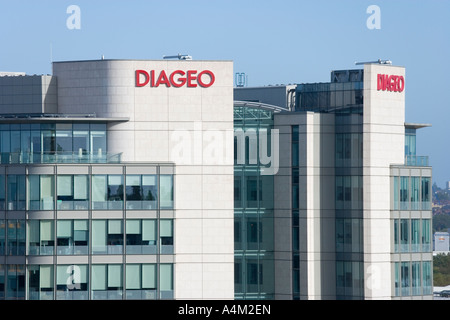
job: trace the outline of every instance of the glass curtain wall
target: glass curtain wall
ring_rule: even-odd
[[[1,163],[61,163],[68,162],[72,163],[77,162],[105,162],[107,158],[106,141],[106,123],[72,123],[68,122],[60,123],[49,123],[0,124],[0,145]]]
[[[336,129],[335,140],[335,199],[336,217],[335,221],[336,265],[336,299],[359,300],[364,298],[363,247],[363,193],[362,160],[363,141],[362,128],[362,116],[357,114],[344,114],[338,113],[335,118]]]
[[[416,170],[416,175],[392,176],[392,199],[393,211],[396,211],[398,217],[392,219],[391,226],[393,229],[393,252],[398,254],[401,253],[432,253],[431,223],[431,213],[428,219],[424,212],[431,210],[430,201],[430,192],[431,177],[418,175]],[[430,280],[432,277],[432,269],[428,267],[432,262],[427,261],[404,260],[393,264],[394,271],[397,280],[395,283],[393,294],[397,297],[405,297],[421,295],[432,295]],[[406,254],[399,256],[405,258],[411,256]],[[414,141],[406,144],[415,145]],[[415,136],[408,137],[412,139],[416,137]],[[406,150],[413,150],[412,147]]]
[[[270,166],[262,164],[259,158],[260,147],[269,155],[271,151],[271,130],[273,126],[273,112],[264,109],[240,107],[234,107],[234,123],[235,137],[234,146],[235,162],[234,185],[235,217],[234,225],[235,231],[235,299],[273,299],[274,293],[273,226],[273,175],[263,175],[265,167]],[[262,146],[262,141],[267,144]]]

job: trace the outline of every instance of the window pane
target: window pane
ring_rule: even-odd
[[[173,235],[172,228],[172,220],[160,220],[160,236],[163,237],[170,237]]]
[[[48,221],[42,220],[40,224],[40,230],[41,234],[40,235],[41,241],[50,241],[54,240],[54,234],[53,225],[53,221]]]
[[[170,264],[161,264],[160,267],[160,290],[163,291],[168,291],[173,290],[173,278],[172,267],[174,267]]]
[[[141,289],[141,266],[137,264],[135,265],[126,265],[126,289]]]
[[[143,220],[142,223],[142,240],[147,241],[156,241],[156,221],[154,220]]]
[[[93,220],[92,223],[92,247],[93,253],[100,252],[104,252],[106,251],[107,239],[107,228],[106,221],[104,220]]]
[[[122,287],[122,265],[108,265],[108,289],[118,289]]]
[[[75,175],[74,178],[74,199],[77,200],[87,200],[88,198],[88,176],[86,175]]]
[[[106,265],[92,265],[92,290],[106,290],[107,288],[106,274],[107,275],[106,269]]]
[[[126,233],[129,234],[140,234],[141,232],[141,225],[140,220],[127,220],[126,223]]]
[[[57,191],[58,199],[67,200],[71,200],[73,197],[73,190],[72,185],[73,187],[73,181],[72,183],[73,176],[69,175],[65,176],[57,176]]]
[[[156,265],[152,264],[146,264],[142,265],[142,288],[145,289],[155,289],[156,287]]]
[[[72,237],[72,220],[58,220],[57,223],[57,237],[68,237],[66,238]]]
[[[93,201],[106,201],[106,175],[96,175],[92,176],[92,193]]]
[[[161,175],[160,178],[160,199],[161,197],[160,204],[161,208],[173,208],[173,176],[171,175]]]

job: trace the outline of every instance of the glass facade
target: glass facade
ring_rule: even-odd
[[[174,174],[160,174],[161,166],[152,164],[142,166],[144,171],[153,171],[155,174],[127,174],[127,165],[114,165],[112,174],[95,174],[95,170],[108,171],[99,165],[79,164],[72,167],[74,174],[69,174],[66,166],[63,174],[55,174],[61,170],[58,165],[46,165],[40,169],[54,174],[31,174],[33,167],[12,166],[0,167],[1,192],[0,198],[0,299],[59,300],[120,299],[174,299],[173,277],[173,263],[160,263],[158,255],[174,255]],[[127,255],[142,256],[142,261],[154,261],[154,263],[127,263]],[[122,262],[98,264],[92,261],[95,256],[109,258]],[[80,261],[75,264],[55,263],[57,256],[72,256],[71,261]],[[10,264],[8,256],[18,258],[27,257],[29,264]],[[112,213],[113,217],[103,218],[105,210]],[[165,172],[173,171],[170,166],[165,166]],[[38,256],[40,263],[34,264]]]
[[[432,246],[431,229],[432,225],[431,202],[431,170],[421,163],[410,161],[411,157],[416,157],[416,129],[405,128],[405,166],[392,166],[391,171],[391,225],[393,238],[392,251],[397,262],[393,262],[393,275],[395,279],[392,295],[398,299],[417,296],[432,295]],[[422,256],[422,260],[417,260],[417,256]]]
[[[300,172],[299,163],[300,137],[299,132],[300,128],[296,125],[291,127],[291,172],[292,178],[291,182],[292,186],[292,259],[292,292],[293,300],[300,300],[300,224],[299,219],[300,199],[299,170]]]
[[[0,124],[0,158],[2,164],[41,163],[69,163],[120,162],[120,155],[109,155],[106,146],[106,123],[96,123],[60,122],[54,121],[46,123],[36,123],[36,121],[27,121],[22,118],[21,123],[6,123]]]
[[[275,291],[274,284],[274,263],[273,252],[274,248],[273,219],[273,175],[263,175],[265,166],[259,158],[259,148],[265,148],[270,154],[270,131],[273,125],[273,112],[268,110],[255,108],[234,107],[235,150],[234,188],[235,214],[234,228],[235,258],[235,299],[273,299]],[[262,141],[268,142],[262,147]]]

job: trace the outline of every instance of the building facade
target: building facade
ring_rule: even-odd
[[[230,299],[234,297],[233,274],[234,267],[233,224],[233,90],[232,61],[182,61],[98,60],[59,62],[53,63],[53,74],[48,76],[30,76],[9,73],[0,78],[1,95],[0,140],[1,158],[0,177],[0,299]]]
[[[54,300],[137,299],[290,299],[296,300],[385,299],[432,299],[431,172],[427,157],[416,155],[416,131],[426,125],[405,122],[405,68],[371,63],[358,70],[332,71],[330,82],[233,89],[233,65],[231,61],[154,60],[97,60],[54,62],[52,75],[28,76],[21,73],[0,73],[0,299]]]
[[[253,108],[259,103],[262,109],[272,110],[272,130],[279,133],[279,169],[273,177],[273,217],[262,212],[256,213],[261,221],[267,221],[259,229],[258,239],[275,239],[264,255],[267,259],[259,266],[257,279],[248,280],[249,268],[236,268],[240,282],[237,288],[239,295],[249,295],[254,289],[253,296],[291,299],[432,299],[431,196],[431,168],[426,157],[416,155],[416,130],[426,125],[405,123],[405,68],[369,62],[363,69],[332,71],[330,82],[253,88],[235,88],[235,109],[246,103]],[[243,254],[241,259],[251,265],[253,257]],[[235,208],[235,216],[240,217],[241,209]],[[247,224],[246,231],[251,233],[251,226]],[[250,177],[241,185],[250,184]],[[252,286],[255,281],[259,287]]]

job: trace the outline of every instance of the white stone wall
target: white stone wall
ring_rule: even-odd
[[[391,287],[390,254],[391,250],[390,225],[390,164],[402,164],[404,160],[404,132],[405,110],[405,92],[408,86],[407,78],[405,82],[405,88],[404,92],[384,91],[377,90],[377,74],[384,74],[405,76],[405,71],[403,67],[369,64],[364,66],[364,101],[363,136],[363,171],[364,201],[363,205],[364,219],[364,251],[365,299],[391,299]]]
[[[175,186],[175,298],[180,299],[234,299],[234,249],[233,226],[234,221],[233,180],[233,64],[229,61],[190,61],[168,60],[159,61],[141,60],[99,60],[95,61],[54,63],[54,74],[58,80],[58,112],[63,113],[96,113],[97,117],[127,117],[129,121],[108,126],[108,153],[123,153],[122,161],[151,162],[175,162]],[[158,87],[135,87],[135,73],[137,69],[146,71],[155,70],[157,75],[163,69],[168,75],[175,70],[211,70],[215,75],[215,83],[209,88],[169,87],[162,85]]]

